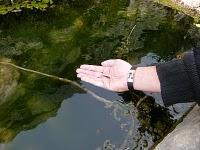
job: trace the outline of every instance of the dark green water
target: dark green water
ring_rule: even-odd
[[[41,76],[19,71],[15,79],[11,79],[16,82],[12,92],[6,97],[4,93],[0,92],[1,99],[0,112],[0,141],[2,150],[67,150],[79,150],[106,149],[102,147],[107,145],[107,149],[125,149],[127,147],[138,149],[148,147],[161,138],[174,122],[173,120],[180,117],[183,112],[187,110],[188,105],[178,105],[173,108],[167,109],[159,105],[161,102],[159,95],[154,95],[155,100],[149,96],[141,105],[137,110],[133,105],[144,95],[140,93],[136,95],[132,93],[121,95],[101,89],[79,81],[76,77],[75,71],[78,66],[84,63],[95,64],[100,64],[101,61],[112,58],[121,58],[128,61],[133,64],[142,61],[143,64],[151,64],[160,61],[169,60],[192,47],[195,42],[188,31],[191,29],[193,19],[176,11],[149,1],[133,1],[111,0],[103,1],[99,1],[90,1],[70,3],[65,2],[49,9],[47,12],[27,11],[0,16],[0,56],[3,58],[9,58],[15,63],[20,66],[74,80],[85,86],[100,96],[112,101],[116,101],[116,106],[111,108],[105,108],[103,103],[99,102],[94,98],[73,86]],[[132,101],[126,104],[117,103],[117,100]],[[12,84],[6,80],[0,84]],[[1,86],[1,91],[10,87]]]

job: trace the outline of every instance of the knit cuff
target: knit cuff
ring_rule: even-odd
[[[197,67],[196,61],[194,60],[196,60],[194,56],[194,52],[193,51],[190,51],[186,52],[183,58],[183,61],[187,71],[187,73],[189,77],[190,81],[192,85],[192,87],[194,98],[193,100],[199,103],[200,99],[200,80],[198,72],[200,70]]]
[[[198,48],[193,48],[194,55],[195,59],[195,63],[197,68],[197,71],[200,78],[200,47]]]
[[[186,67],[184,63],[184,60],[180,59],[181,60],[176,60],[169,62],[164,63],[156,65],[157,73],[160,81],[161,89],[161,93],[164,105],[167,106],[177,103],[180,103],[189,102],[193,100],[194,100],[194,92],[192,84],[188,75]]]

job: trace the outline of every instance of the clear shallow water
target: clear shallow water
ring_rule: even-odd
[[[148,64],[171,59],[193,46],[188,31],[192,23],[192,19],[176,11],[149,1],[132,1],[131,3],[119,0],[109,1],[103,2],[92,2],[87,5],[76,3],[69,4],[65,3],[60,4],[46,12],[32,12],[26,11],[19,14],[12,14],[5,16],[0,16],[1,21],[0,30],[0,56],[12,59],[12,61],[21,66],[55,75],[77,81],[75,74],[76,69],[81,63],[98,64],[105,59],[114,58],[121,58],[127,60],[131,63],[139,63],[141,58],[143,63]],[[175,117],[180,116],[188,107],[184,105],[175,106],[170,111],[154,103],[153,98],[148,97],[137,111],[131,103],[122,105],[116,104],[116,107],[108,109],[101,103],[73,86],[49,79],[44,77],[23,72],[19,72],[16,87],[8,98],[4,99],[0,106],[0,140],[2,144],[2,149],[9,150],[35,149],[39,150],[54,149],[86,150],[91,149],[102,148],[105,141],[110,140],[113,145],[117,145],[113,149],[129,147],[138,149],[150,146],[156,141],[161,138],[173,123],[172,117],[169,112]],[[83,84],[99,95],[112,101],[121,100],[132,100],[134,104],[144,95],[140,93],[132,94],[125,94],[121,97],[115,93],[103,90],[87,84]],[[156,102],[160,103],[160,99],[156,97]],[[131,32],[132,28],[136,25],[135,29]],[[127,108],[131,113],[127,114]],[[127,136],[129,132],[131,135]]]

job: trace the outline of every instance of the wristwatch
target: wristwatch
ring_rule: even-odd
[[[133,87],[134,79],[137,66],[136,68],[136,66],[132,66],[130,70],[129,69],[128,74],[127,85],[129,90],[134,90],[134,85]]]

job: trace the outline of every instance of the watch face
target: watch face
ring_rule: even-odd
[[[131,70],[133,69],[129,70],[128,75],[128,82],[133,82],[134,77],[135,73],[135,70]]]

